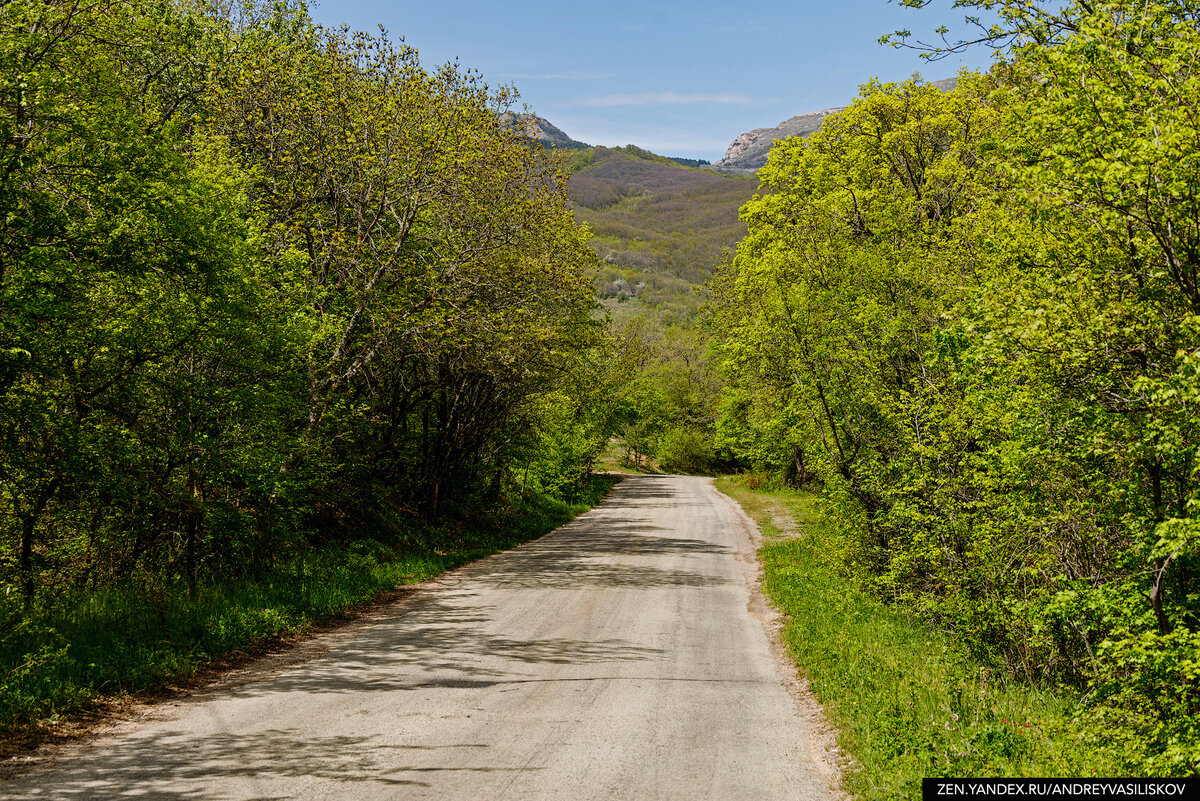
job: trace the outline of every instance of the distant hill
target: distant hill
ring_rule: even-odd
[[[710,165],[700,160],[664,157],[633,145],[615,148],[593,147],[574,139],[539,115],[505,113],[501,119],[508,126],[520,126],[523,134],[559,152],[570,172],[569,191],[576,218],[592,229],[592,246],[604,264],[597,277],[597,293],[617,315],[650,313],[684,320],[692,317],[702,302],[697,287],[708,280],[728,250],[732,252],[747,230],[739,218],[739,210],[759,189],[753,173],[764,165],[773,141],[790,136],[807,136],[820,129],[826,118],[845,109],[836,107],[794,115],[773,128],[759,128],[737,136],[730,145],[722,160]],[[945,92],[955,87],[956,79],[931,82]]]
[[[590,227],[594,235],[591,244],[605,265],[597,279],[597,293],[611,305],[633,301],[622,312],[649,307],[656,313],[688,319],[702,303],[696,287],[709,279],[726,251],[734,249],[747,230],[738,217],[740,208],[752,197],[758,185],[751,177],[718,173],[706,160],[661,156],[633,145],[617,148],[593,147],[573,138],[537,114],[506,112],[500,116],[501,123],[559,153],[570,173],[569,192],[576,218]]]
[[[501,124],[507,127],[520,127],[524,136],[538,141],[546,147],[557,149],[580,149],[591,148],[589,144],[573,139],[564,132],[545,119],[535,114],[525,113],[504,112],[500,117]]]
[[[504,114],[501,121],[558,152],[570,172],[569,192],[577,220],[587,224],[593,232],[592,246],[604,264],[597,278],[597,293],[616,314],[639,314],[651,309],[656,314],[688,319],[702,304],[697,287],[709,279],[727,251],[733,251],[747,230],[739,218],[739,210],[759,189],[753,173],[765,164],[772,142],[788,136],[808,136],[820,128],[826,118],[844,106],[794,115],[773,128],[758,128],[734,138],[721,161],[711,165],[701,160],[665,157],[632,145],[617,148],[595,147],[579,142],[537,114]],[[955,87],[954,78],[931,83],[946,92]]]
[[[571,171],[569,190],[577,219],[589,225],[593,232],[592,246],[606,265],[599,278],[597,289],[601,297],[621,301],[635,298],[651,306],[687,317],[701,304],[695,286],[708,280],[727,249],[731,251],[745,234],[745,226],[738,218],[740,208],[753,196],[758,186],[755,179],[686,166],[632,145],[622,148],[597,147],[563,154]]]
[[[697,287],[708,280],[727,251],[733,251],[746,232],[738,211],[759,189],[753,173],[764,165],[775,140],[791,136],[807,136],[818,130],[828,116],[844,110],[844,106],[798,114],[772,128],[759,128],[736,137],[720,162],[710,165],[700,160],[661,156],[633,145],[615,148],[593,147],[574,139],[542,117],[531,113],[502,115],[501,121],[560,153],[570,173],[569,192],[577,219],[592,228],[592,246],[604,264],[597,278],[597,293],[615,310],[622,303],[623,315],[647,308],[679,318],[689,318],[702,304]],[[931,82],[944,91],[953,89],[956,79]]]
[[[820,128],[827,116],[841,112],[846,107],[836,107],[798,114],[771,128],[760,128],[741,134],[732,141],[722,159],[713,165],[715,169],[730,172],[753,172],[765,165],[770,148],[776,140],[793,136],[807,137]],[[943,91],[951,91],[956,85],[956,78],[948,78],[930,83]]]

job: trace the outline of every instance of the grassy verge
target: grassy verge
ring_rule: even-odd
[[[594,505],[620,479],[596,475],[584,497],[574,504],[542,498],[525,499],[499,524],[450,532],[427,531],[428,547],[400,549],[372,541],[306,554],[257,579],[214,583],[202,586],[191,598],[181,585],[92,591],[56,605],[56,610],[28,619],[0,634],[0,752],[39,740],[39,734],[63,719],[92,707],[99,699],[157,689],[189,680],[200,670],[218,660],[255,652],[368,603],[391,589],[425,580],[455,567],[539,537]]]
[[[814,495],[788,490],[750,490],[737,478],[718,479],[718,488],[738,501],[759,525],[765,537],[759,556],[764,568],[764,591],[785,616],[784,638],[791,653],[839,734],[839,744],[853,761],[845,770],[844,787],[861,799],[920,797],[922,777],[1058,777],[1119,775],[1117,766],[1105,763],[1096,744],[1085,741],[1070,723],[1076,699],[1004,681],[970,661],[949,637],[853,589],[822,557],[831,536]],[[789,517],[795,527],[785,535]]]

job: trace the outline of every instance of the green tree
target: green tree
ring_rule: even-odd
[[[131,427],[155,401],[149,375],[191,351],[229,307],[209,299],[237,289],[246,255],[247,226],[237,180],[208,152],[191,151],[188,132],[197,114],[196,100],[212,54],[211,25],[170,4],[27,3],[15,0],[0,14],[0,95],[4,96],[0,126],[0,207],[0,427],[0,493],[6,518],[4,550],[14,554],[26,607],[35,599],[39,557],[73,545],[112,510],[114,495],[144,455]]]
[[[886,476],[899,455],[922,449],[928,423],[932,336],[974,279],[976,268],[966,248],[983,191],[977,144],[995,120],[995,112],[981,97],[982,86],[969,84],[947,95],[929,84],[865,84],[861,97],[809,139],[790,139],[776,146],[760,177],[768,193],[747,205],[742,213],[751,231],[717,284],[717,318],[724,331],[726,363],[735,384],[757,388],[728,410],[746,414],[746,402],[759,407],[750,414],[754,420],[786,420],[797,435],[783,437],[789,446],[811,454],[811,465],[824,481],[836,482],[856,498],[868,530],[893,504]]]
[[[246,172],[256,177],[250,197],[268,219],[267,247],[278,268],[277,290],[284,308],[314,309],[302,319],[309,400],[304,429],[305,450],[295,454],[289,469],[328,477],[325,505],[371,507],[369,487],[383,483],[426,514],[435,515],[445,498],[469,491],[476,479],[492,473],[505,452],[507,428],[539,394],[555,388],[569,369],[574,351],[587,346],[596,333],[586,267],[593,260],[567,206],[564,181],[549,153],[500,124],[500,114],[513,99],[507,92],[490,93],[478,75],[459,73],[452,65],[426,73],[412,48],[394,47],[383,37],[315,29],[300,12],[283,12],[244,33],[226,85],[220,86],[213,129],[228,139]]]
[[[243,9],[235,19],[173,3],[12,3],[0,11],[0,164],[0,484],[0,581],[19,586],[26,605],[80,586],[137,577],[167,583],[263,569],[317,532],[351,536],[402,529],[416,512],[435,516],[447,501],[475,501],[505,485],[524,425],[576,425],[542,398],[564,387],[600,334],[587,270],[594,260],[567,204],[564,179],[547,153],[501,126],[497,114],[511,99],[450,65],[428,73],[410,48],[395,48],[384,38],[319,29],[300,6]],[[546,486],[572,485],[586,448],[575,442],[554,469],[572,477]]]
[[[882,189],[918,186],[887,146],[861,149],[861,181],[841,157],[822,162],[825,133],[806,146],[784,145],[773,158],[783,173],[765,173],[783,197],[748,206],[751,235],[718,286],[726,334],[725,355],[736,384],[721,431],[745,450],[784,461],[744,420],[762,421],[812,450],[846,537],[842,556],[860,581],[958,631],[980,653],[1033,680],[1065,680],[1088,692],[1081,717],[1136,772],[1184,774],[1196,771],[1197,528],[1196,483],[1197,223],[1199,7],[1195,2],[1054,4],[962,1],[954,5],[999,13],[976,39],[1005,51],[973,136],[939,153],[972,154],[977,162],[945,160],[943,176],[969,176],[949,225],[913,226],[903,203],[881,220],[870,214]],[[935,56],[972,43],[946,40],[931,50]]]
[[[1200,556],[1196,480],[1195,372],[1191,364],[1198,346],[1200,227],[1195,187],[1200,184],[1200,81],[1194,67],[1200,54],[1200,4],[1183,2],[1075,4],[1060,11],[1067,36],[1021,42],[1007,80],[1008,125],[1023,136],[1008,156],[1036,230],[1010,288],[1017,302],[982,306],[998,342],[1062,411],[1062,426],[1049,432],[1044,445],[1089,468],[1079,488],[1084,510],[1070,524],[1106,549],[1097,565],[1059,592],[1054,608],[1069,624],[1074,647],[1087,654],[1085,670],[1108,721],[1135,735],[1122,738],[1121,746],[1157,771],[1195,770],[1198,755],[1193,725],[1197,696],[1179,689],[1192,683],[1188,654],[1199,646],[1195,589]]]

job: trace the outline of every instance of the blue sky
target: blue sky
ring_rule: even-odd
[[[665,155],[718,160],[735,135],[757,127],[770,127],[793,114],[847,104],[866,79],[901,80],[918,70],[929,80],[952,76],[962,67],[980,69],[991,61],[985,49],[927,64],[914,52],[878,45],[878,36],[903,27],[930,40],[939,24],[961,29],[962,13],[943,0],[920,11],[905,10],[886,0],[844,0],[832,2],[758,0],[747,5],[730,2],[615,2],[581,5],[559,2],[496,3],[473,0],[323,0],[309,9],[320,23],[373,31],[382,23],[392,37],[417,48],[426,67],[452,61],[480,71],[490,85],[515,85],[526,105],[577,140],[610,146],[635,144]]]

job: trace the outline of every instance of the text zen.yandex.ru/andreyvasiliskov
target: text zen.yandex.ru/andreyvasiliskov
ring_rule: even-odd
[[[1022,779],[989,778],[985,779],[924,779],[922,789],[923,801],[941,798],[966,798],[1025,797],[1056,801],[1060,799],[1115,799],[1141,797],[1158,797],[1182,799],[1200,799],[1200,779],[1050,779],[1028,778]]]

